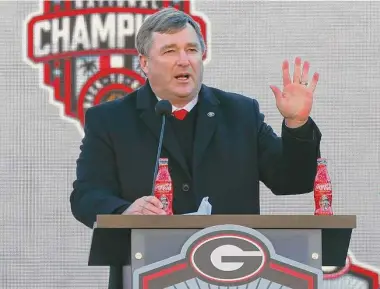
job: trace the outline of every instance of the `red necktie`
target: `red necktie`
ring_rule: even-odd
[[[183,120],[186,116],[188,112],[188,111],[184,109],[180,109],[173,112],[174,117],[180,120]]]

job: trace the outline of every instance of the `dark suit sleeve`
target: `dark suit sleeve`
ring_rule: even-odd
[[[113,148],[107,132],[105,128],[106,122],[100,109],[93,107],[87,111],[84,130],[85,134],[80,147],[80,154],[77,163],[77,169],[76,171],[77,177],[73,184],[73,191],[70,197],[71,209],[74,217],[88,227],[92,228],[98,214],[120,214],[131,204],[120,197],[120,188],[117,176],[117,170]]]
[[[320,146],[321,134],[317,126],[310,117],[307,123],[301,127],[293,129],[286,127],[285,123],[282,124],[282,134],[280,138],[274,133],[272,128],[264,122],[264,115],[260,113],[258,103],[254,99],[254,105],[258,119],[258,127],[259,169],[260,179],[275,195],[289,195],[306,193],[311,192],[313,188],[317,165],[317,160],[320,156]]]

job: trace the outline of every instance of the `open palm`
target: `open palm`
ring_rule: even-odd
[[[291,79],[289,69],[289,64],[287,60],[284,61],[282,66],[283,76],[283,88],[282,92],[278,87],[272,85],[270,86],[275,96],[277,108],[285,119],[300,122],[305,122],[308,118],[311,111],[313,100],[313,95],[320,75],[316,72],[313,76],[310,85],[308,82],[308,75],[310,66],[309,62],[305,61],[301,69],[301,60],[298,56],[295,60],[295,64],[293,76],[293,82]]]

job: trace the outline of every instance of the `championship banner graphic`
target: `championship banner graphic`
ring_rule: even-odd
[[[266,237],[257,231],[249,228],[235,225],[222,225],[207,228],[197,232],[185,242],[179,255],[136,269],[133,274],[133,289],[156,289],[197,288],[201,289],[218,288],[230,289],[249,288],[272,289],[276,288],[289,289],[313,289],[322,288],[323,276],[322,271],[276,254],[272,245]]]
[[[199,25],[208,48],[204,58],[205,65],[210,59],[210,26],[206,17],[192,8],[193,1],[138,1],[134,0],[100,1],[90,1],[46,0],[40,2],[41,10],[36,14],[29,16],[26,22],[24,38],[26,39],[24,56],[27,63],[40,69],[41,85],[51,90],[50,103],[59,105],[61,117],[73,121],[78,125],[79,130],[83,133],[84,117],[87,109],[101,103],[119,98],[135,90],[145,83],[145,79],[142,73],[138,69],[138,54],[135,48],[135,37],[144,20],[159,10],[166,7],[173,7],[190,15]]]

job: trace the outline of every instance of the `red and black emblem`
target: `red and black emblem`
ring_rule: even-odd
[[[34,64],[40,64],[42,68],[42,86],[52,88],[52,101],[61,105],[63,110],[61,115],[77,121],[83,128],[85,111],[89,108],[100,103],[116,99],[135,90],[145,83],[145,79],[138,68],[138,56],[135,46],[135,37],[145,18],[163,8],[168,7],[174,7],[191,15],[199,25],[207,43],[209,38],[207,32],[207,19],[194,14],[191,8],[191,1],[92,1],[47,0],[41,1],[42,11],[36,15],[31,15],[27,21],[26,52],[28,61]],[[205,56],[204,60],[209,60],[209,52]]]
[[[183,246],[181,254],[159,262],[145,266],[134,271],[134,280],[133,288],[140,289],[191,288],[269,288],[318,289],[322,284],[322,270],[307,266],[281,256],[277,255],[268,239],[256,231],[245,227],[224,225],[207,228],[194,234]]]
[[[324,288],[339,288],[354,289],[358,288],[363,289],[379,289],[380,287],[379,273],[380,271],[365,265],[359,263],[355,259],[350,252],[346,260],[346,263],[344,267],[323,267],[324,277]]]

